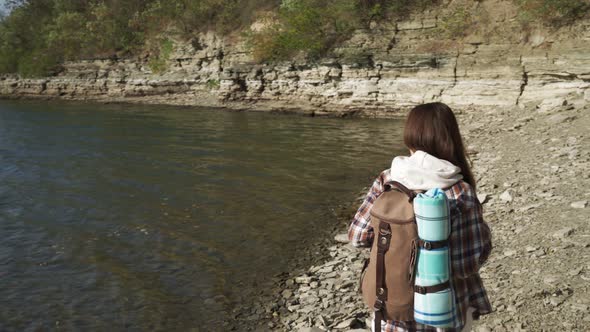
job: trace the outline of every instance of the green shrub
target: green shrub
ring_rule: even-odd
[[[469,28],[473,25],[473,14],[467,8],[463,6],[458,6],[460,7],[453,8],[451,12],[447,15],[441,18],[439,25],[439,30],[444,36],[448,38],[453,39],[465,36],[469,32]]]
[[[250,44],[254,57],[258,61],[277,61],[289,59],[298,54],[303,53],[310,59],[316,59],[324,55],[337,43],[348,38],[354,29],[359,26],[359,21],[355,13],[357,2],[353,0],[325,0],[321,1],[305,0],[291,0],[283,3],[279,10],[278,22],[270,25],[263,31],[249,34]]]
[[[168,63],[170,56],[174,50],[174,42],[169,39],[165,38],[160,40],[159,47],[155,51],[155,55],[150,57],[148,64],[149,68],[155,73],[161,73],[168,69]]]
[[[220,81],[215,79],[209,79],[206,83],[207,88],[214,90],[219,89],[220,85]]]
[[[60,58],[57,54],[48,53],[44,50],[36,50],[21,57],[18,62],[17,69],[18,74],[24,77],[34,78],[37,77],[43,77],[54,72],[58,67]]]
[[[60,50],[64,58],[69,59],[73,59],[79,56],[84,46],[87,36],[84,23],[85,19],[82,14],[75,12],[63,12],[58,15],[52,23],[48,27],[47,42],[49,49]]]
[[[571,23],[574,21],[587,16],[590,11],[590,0],[514,0],[521,10],[519,14],[519,18],[522,23],[526,25],[530,24],[533,22],[540,22],[545,25],[555,25],[557,26]]]

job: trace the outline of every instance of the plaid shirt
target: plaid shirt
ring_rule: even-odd
[[[452,284],[456,297],[457,316],[454,326],[462,327],[466,321],[467,307],[473,307],[476,313],[486,314],[491,312],[491,306],[478,271],[480,266],[487,260],[492,248],[490,231],[482,216],[482,208],[474,191],[469,184],[464,181],[460,181],[445,191],[449,202],[451,214],[451,230],[450,241],[452,276]],[[392,180],[389,169],[382,172],[374,182],[364,201],[358,210],[350,226],[348,233],[349,238],[355,247],[366,247],[371,245],[374,237],[374,232],[370,223],[370,210],[374,202],[384,190],[384,185]],[[382,323],[382,331],[389,332],[408,332],[453,331],[453,329],[439,329],[412,322],[388,321]]]

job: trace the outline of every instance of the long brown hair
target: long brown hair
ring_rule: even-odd
[[[467,159],[465,149],[456,118],[450,107],[443,103],[436,102],[419,105],[413,108],[410,112],[405,123],[404,136],[404,142],[407,147],[412,150],[421,150],[434,156],[440,159],[446,160],[459,167],[464,180],[471,185],[475,191],[476,186],[476,182]]]

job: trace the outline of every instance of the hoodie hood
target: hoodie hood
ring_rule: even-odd
[[[448,161],[437,158],[423,151],[419,150],[409,157],[403,156],[395,157],[392,162],[390,172],[392,180],[399,182],[405,186],[412,190],[426,190],[436,188],[448,188],[459,181],[464,177],[460,174],[461,169]]]

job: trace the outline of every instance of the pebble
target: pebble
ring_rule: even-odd
[[[334,240],[337,242],[341,243],[345,243],[345,244],[350,242],[348,238],[348,234],[344,233],[346,234],[339,234],[334,237]]]
[[[308,284],[313,280],[312,277],[306,276],[299,276],[301,277],[296,277],[294,281],[298,284]]]
[[[511,257],[515,255],[517,253],[516,250],[507,250],[503,252],[504,256]]]
[[[486,203],[489,198],[489,195],[487,194],[481,194],[477,195],[479,202],[482,204]]]
[[[492,330],[486,325],[482,325],[484,326],[479,326],[476,331],[479,332],[492,332]]]
[[[576,276],[580,274],[582,272],[583,268],[584,267],[578,267],[580,268],[573,269],[569,271],[568,270],[568,275],[572,276]]]
[[[559,297],[552,297],[550,300],[550,304],[556,307],[562,304],[566,299],[566,297],[565,296],[561,296]]]
[[[303,327],[298,330],[298,332],[324,332],[324,330],[323,330],[318,327]]]
[[[581,209],[585,208],[587,206],[588,202],[587,200],[584,200],[580,201],[572,202],[570,205],[572,208]]]
[[[556,238],[562,239],[570,236],[574,231],[574,229],[570,227],[566,227],[559,230],[554,233],[553,232],[553,237]]]
[[[284,290],[281,294],[283,298],[287,299],[293,296],[293,292],[292,291],[287,289],[288,290]]]
[[[575,116],[564,114],[555,114],[549,117],[548,117],[546,121],[550,124],[560,124],[575,119]]]
[[[554,276],[547,276],[543,278],[543,282],[550,285],[555,284],[558,280],[558,278]]]
[[[572,308],[577,311],[588,312],[589,308],[589,306],[584,304],[575,303],[571,305]]]
[[[506,202],[511,202],[513,201],[513,197],[512,196],[508,190],[506,190],[501,194],[499,198],[503,201]]]
[[[352,323],[352,322],[356,319],[352,318],[341,322],[334,327],[337,329],[342,329],[351,327]]]

